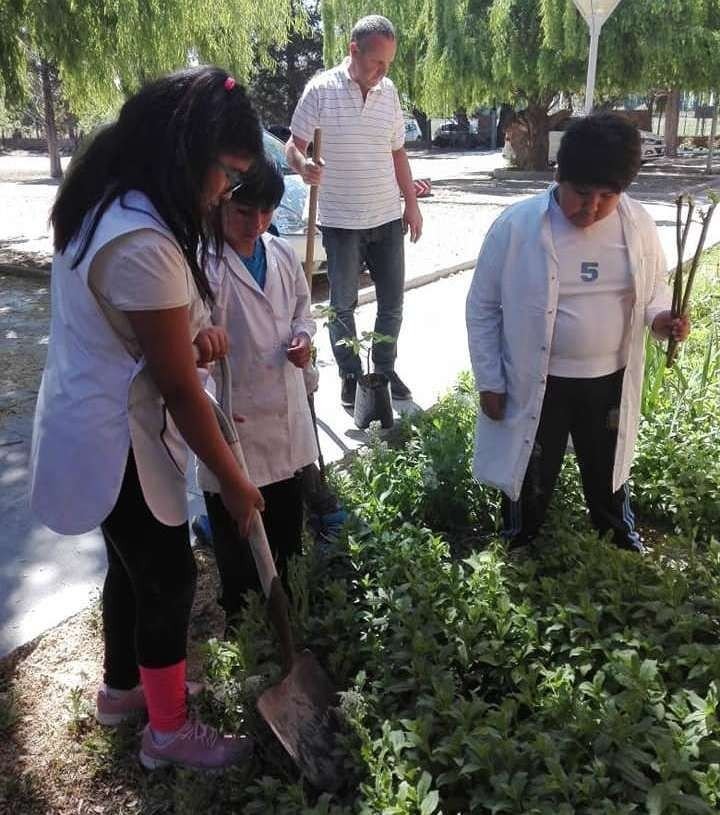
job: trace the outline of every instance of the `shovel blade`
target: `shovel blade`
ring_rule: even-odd
[[[336,700],[336,693],[327,676],[313,655],[307,650],[300,654],[296,654],[290,672],[277,684],[265,690],[258,700],[258,708],[262,716],[311,784],[317,789],[330,792],[337,790],[341,784],[341,770],[334,754],[335,736],[338,729],[337,716],[332,708]]]

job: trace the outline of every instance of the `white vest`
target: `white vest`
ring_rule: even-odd
[[[165,525],[181,525],[187,518],[186,481],[188,450],[143,362],[132,357],[109,323],[87,283],[93,257],[114,238],[141,229],[151,229],[177,242],[145,194],[133,191],[114,201],[101,219],[83,260],[75,269],[71,268],[79,243],[77,236],[64,253],[54,255],[51,280],[52,310],[48,355],[39,393],[32,440],[30,506],[46,526],[62,534],[80,534],[93,529],[109,515],[119,496],[130,445],[134,454],[143,495],[154,516]],[[190,298],[191,336],[209,321],[188,266],[186,269]]]

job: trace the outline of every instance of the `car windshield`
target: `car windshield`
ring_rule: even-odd
[[[265,131],[263,133],[263,141],[264,151],[267,157],[273,160],[278,166],[284,175],[289,175],[296,174],[287,161],[285,156],[284,143],[269,133]]]

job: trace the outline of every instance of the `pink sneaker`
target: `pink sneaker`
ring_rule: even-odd
[[[254,747],[253,740],[247,737],[220,735],[217,730],[199,721],[188,720],[172,739],[166,745],[158,745],[155,741],[149,725],[144,728],[139,756],[141,764],[148,769],[154,769],[172,764],[194,769],[207,770],[221,770],[249,759]]]
[[[102,688],[97,692],[95,718],[101,724],[107,726],[117,726],[131,719],[138,718],[146,714],[147,710],[147,705],[142,686],[138,686],[132,690],[116,698],[111,697]],[[203,683],[187,681],[186,686],[188,699],[196,696],[203,688]]]
[[[95,718],[101,724],[107,726],[117,726],[130,719],[137,718],[146,713],[147,707],[143,687],[139,686],[116,698],[112,697],[102,689],[97,692]]]

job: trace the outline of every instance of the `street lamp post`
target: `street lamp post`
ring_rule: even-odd
[[[602,26],[612,14],[621,0],[572,0],[588,25],[590,36],[590,42],[585,99],[585,115],[592,113],[599,39]]]

